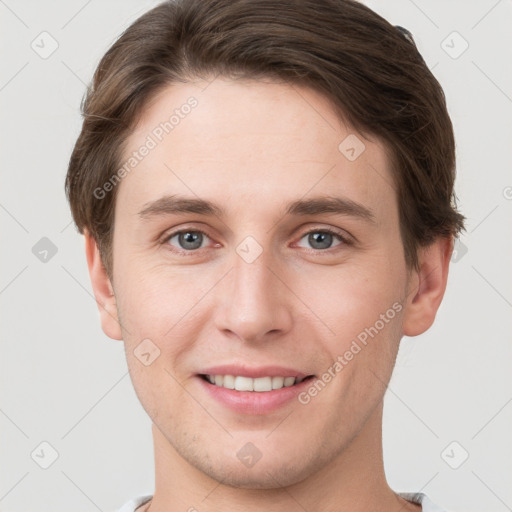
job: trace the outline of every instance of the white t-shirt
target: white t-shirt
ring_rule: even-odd
[[[403,498],[414,503],[421,504],[422,506],[422,512],[448,512],[433,503],[424,493],[407,493],[403,492],[398,494]],[[135,498],[124,504],[117,512],[134,512],[137,508],[146,503],[152,498],[152,495],[143,495]]]

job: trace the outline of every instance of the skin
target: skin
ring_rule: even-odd
[[[385,147],[377,140],[368,140],[338,119],[326,98],[310,89],[265,81],[217,80],[171,85],[149,103],[125,147],[126,155],[140,147],[149,133],[192,95],[199,105],[120,182],[116,201],[112,281],[106,274],[94,239],[86,232],[87,261],[104,332],[112,339],[124,340],[131,379],[141,403],[153,421],[156,478],[154,498],[144,508],[152,512],[197,511],[315,511],[421,510],[398,496],[387,486],[382,461],[382,410],[384,393],[392,372],[401,337],[421,334],[431,326],[445,291],[452,240],[443,238],[419,252],[420,272],[407,269],[399,229],[397,200]],[[403,308],[306,406],[295,399],[268,415],[240,415],[209,398],[195,375],[204,366],[243,362],[250,366],[283,365],[321,376],[364,330],[375,323],[396,302]],[[344,196],[372,210],[376,223],[348,215],[319,214],[299,217],[284,216],[284,205],[289,201],[320,196]],[[166,193],[211,200],[227,209],[224,217],[195,214],[176,214],[143,220],[137,212]],[[205,232],[201,249],[187,250],[177,236],[165,241],[164,236],[183,228]],[[349,245],[334,237],[329,248],[319,249],[306,234],[332,228],[355,241]],[[365,151],[352,163],[337,148],[349,134],[355,134],[365,143]],[[262,254],[250,264],[238,255],[235,248],[250,234],[262,248]],[[137,345],[149,337],[161,353],[148,367],[133,355]],[[255,465],[247,469],[235,454],[249,441],[263,454]]]

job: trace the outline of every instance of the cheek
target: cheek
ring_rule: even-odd
[[[133,387],[142,406],[154,423],[159,424],[174,416],[169,413],[172,409],[164,405],[166,402],[181,403],[187,402],[181,394],[181,390],[172,370],[164,362],[167,357],[163,353],[148,366],[145,366],[133,353],[127,357],[129,372]]]
[[[193,344],[200,336],[204,323],[201,318],[202,310],[198,305],[208,289],[204,279],[193,280],[182,271],[180,275],[170,275],[169,270],[162,267],[155,269],[133,269],[123,275],[118,292],[120,298],[118,308],[123,328],[126,355],[135,389],[141,389],[147,395],[142,403],[149,403],[159,398],[151,395],[153,389],[165,389],[167,393],[179,392],[172,375],[180,380],[185,377],[188,366],[187,356],[192,348]],[[150,360],[150,365],[144,366]]]
[[[169,336],[174,329],[178,329],[178,325],[193,312],[194,307],[204,294],[203,285],[195,279],[190,278],[182,270],[181,275],[170,275],[169,271],[164,272],[164,268],[151,269],[133,266],[130,270],[124,273],[117,291],[120,298],[118,302],[118,309],[124,321],[123,326],[132,338],[135,334],[145,336],[151,334],[159,339]]]
[[[316,287],[309,291],[310,308],[319,314],[325,329],[325,334],[322,338],[323,352],[329,355],[325,370],[334,373],[332,392],[348,407],[358,407],[372,396],[373,403],[378,403],[391,373],[401,337],[402,299],[401,291],[403,278],[399,264],[395,267],[389,265],[387,258],[381,258],[379,262],[376,258],[373,265],[363,264],[351,267],[350,273],[342,268],[332,273],[328,282],[328,288],[320,289]],[[332,399],[332,395],[324,394],[324,400]],[[332,365],[338,363],[335,369]],[[326,379],[332,378],[327,374]]]
[[[392,305],[402,300],[403,278],[398,267],[389,266],[383,258],[382,264],[376,261],[372,264],[363,263],[345,268],[341,266],[326,273],[322,276],[318,275],[314,278],[307,278],[301,277],[298,282],[297,293],[318,317],[326,329],[327,339],[332,338],[342,344],[350,340],[367,327],[373,326],[377,320],[391,308],[390,313],[386,319],[391,316],[395,319],[397,306],[394,310]]]

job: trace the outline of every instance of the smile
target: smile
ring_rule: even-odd
[[[242,376],[226,375],[202,375],[202,377],[214,385],[220,387],[232,390],[241,391],[268,392],[274,390],[278,390],[284,387],[291,387],[313,376],[303,377],[299,377],[267,376],[255,378]]]

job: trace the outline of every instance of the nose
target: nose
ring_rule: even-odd
[[[225,334],[236,337],[248,343],[260,342],[278,337],[289,331],[292,325],[292,319],[293,295],[286,283],[286,276],[265,249],[255,261],[249,262],[245,260],[235,252],[233,258],[233,265],[222,284],[221,296],[217,296],[218,302],[216,306],[216,327]]]

